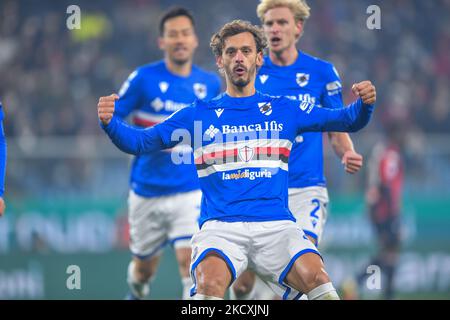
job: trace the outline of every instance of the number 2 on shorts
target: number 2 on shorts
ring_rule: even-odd
[[[315,208],[311,211],[310,216],[314,218],[319,219],[319,216],[316,215],[316,213],[320,208],[320,201],[318,199],[314,199],[313,198],[312,203],[315,204]]]

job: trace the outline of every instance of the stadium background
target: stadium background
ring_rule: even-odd
[[[255,11],[257,0],[165,1],[29,1],[0,1],[0,96],[6,108],[5,128],[8,141],[8,164],[6,182],[7,213],[0,221],[0,299],[122,299],[126,292],[125,272],[130,256],[127,247],[126,201],[130,158],[116,150],[99,129],[96,116],[97,97],[118,90],[121,84],[135,67],[160,58],[161,54],[156,45],[158,20],[161,12],[172,4],[188,6],[195,14],[200,45],[194,62],[208,69],[216,70],[208,45],[211,34],[226,22],[239,17],[257,23]],[[311,0],[312,14],[300,43],[301,50],[334,62],[344,82],[345,102],[351,102],[350,87],[353,82],[369,78],[377,85],[378,107],[374,120],[363,132],[352,135],[357,149],[367,158],[375,143],[382,137],[383,123],[397,121],[407,134],[406,173],[403,207],[405,238],[396,285],[400,291],[399,298],[450,298],[450,92],[450,0],[421,1]],[[353,177],[347,176],[327,144],[326,149],[326,167],[331,203],[322,249],[330,275],[338,287],[346,277],[360,270],[375,248],[374,238],[366,217],[364,198],[367,169]],[[154,299],[179,299],[181,289],[172,249],[168,248],[152,289]],[[381,30],[368,30],[366,9],[372,3],[381,7]],[[67,30],[67,6],[77,4],[81,10],[81,30]],[[67,268],[71,264],[81,268],[81,290],[66,289]],[[379,291],[364,292],[366,298],[378,298]]]

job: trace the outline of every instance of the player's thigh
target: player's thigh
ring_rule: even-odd
[[[289,209],[293,214],[297,221],[297,223],[304,231],[307,236],[313,239],[315,244],[318,245],[323,236],[323,232],[327,219],[328,214],[327,210],[328,200],[326,189],[317,187],[315,188],[289,189]]]
[[[142,260],[147,260],[156,255],[159,255],[167,240],[167,230],[165,226],[165,215],[163,211],[164,209],[161,199],[157,198],[148,198],[140,196],[131,191],[130,192],[128,202],[128,218],[130,230],[130,249],[134,256]]]
[[[239,275],[247,269],[248,264],[246,243],[248,235],[243,227],[243,223],[228,223],[217,221],[207,221],[202,227],[192,238],[192,254],[190,270],[194,286],[191,295],[195,294],[197,283],[197,267],[209,280],[213,275],[226,282],[227,286],[231,284]],[[215,270],[211,265],[210,261],[220,261],[221,268]],[[226,269],[223,268],[225,262]],[[209,257],[215,258],[205,259]]]
[[[170,215],[168,219],[168,239],[175,249],[184,248],[191,248],[190,244],[193,234],[198,231],[198,220],[200,212],[201,196],[202,196],[201,191],[197,190],[191,192],[181,193],[167,198]]]
[[[277,221],[261,223],[262,228],[268,229],[255,239],[256,245],[251,254],[251,265],[264,281],[272,283],[271,287],[275,293],[284,299],[293,299],[301,296],[297,286],[291,286],[287,280],[287,276],[295,262],[304,255],[311,253],[319,257],[320,255],[314,244],[308,239],[301,228],[295,223],[291,221]]]
[[[188,247],[180,247],[175,249],[175,253],[176,259],[178,263],[180,275],[182,278],[187,277],[189,277],[189,267],[190,267],[192,251],[190,246]]]
[[[198,265],[195,270],[195,278],[200,280],[195,283],[199,290],[204,289],[212,289],[216,292],[218,297],[224,296],[225,292],[231,283],[232,283],[233,275],[228,263],[227,263],[222,255],[216,252],[209,252],[202,260]]]

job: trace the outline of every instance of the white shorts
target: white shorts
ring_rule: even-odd
[[[194,284],[191,290],[191,296],[196,295],[196,282],[195,269],[208,253],[214,253],[220,255],[226,262],[232,274],[232,282],[248,268],[256,272],[264,282],[272,283],[280,289],[276,293],[281,292],[281,297],[286,298],[291,295],[295,290],[285,283],[285,279],[293,264],[301,255],[311,252],[320,255],[316,248],[306,236],[296,223],[288,220],[263,222],[234,222],[230,223],[213,220],[205,222],[199,232],[193,236],[192,243],[191,276]],[[302,296],[296,291],[294,295]]]
[[[296,219],[299,226],[304,230],[305,234],[315,239],[318,246],[322,237],[323,231],[327,218],[327,206],[329,201],[327,189],[323,187],[309,187],[305,188],[289,188],[289,208]]]
[[[139,196],[134,191],[130,191],[128,200],[129,210],[128,218],[130,227],[130,249],[134,256],[141,259],[148,259],[155,255],[160,254],[165,245],[170,243],[176,248],[189,247],[192,236],[198,229],[198,218],[200,213],[201,195],[201,191],[198,190],[190,192],[172,195],[150,198]]]

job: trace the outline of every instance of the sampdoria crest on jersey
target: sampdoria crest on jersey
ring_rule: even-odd
[[[272,113],[272,107],[270,102],[265,102],[263,103],[258,103],[258,106],[261,113],[267,116],[270,116]]]
[[[202,99],[206,98],[207,94],[207,88],[205,84],[197,83],[196,82],[193,86],[194,92],[197,98],[202,100]]]
[[[297,84],[301,87],[305,87],[309,82],[310,76],[310,74],[301,73],[297,73],[296,76],[296,80]]]
[[[240,159],[245,162],[249,162],[253,159],[254,153],[254,149],[250,147],[246,146],[244,147],[243,147],[238,150],[238,154]]]
[[[267,75],[260,75],[259,78],[262,84],[266,84],[264,83],[268,80],[269,76]]]
[[[166,93],[169,87],[169,84],[167,82],[163,81],[159,83],[159,87],[161,92],[164,93]]]

